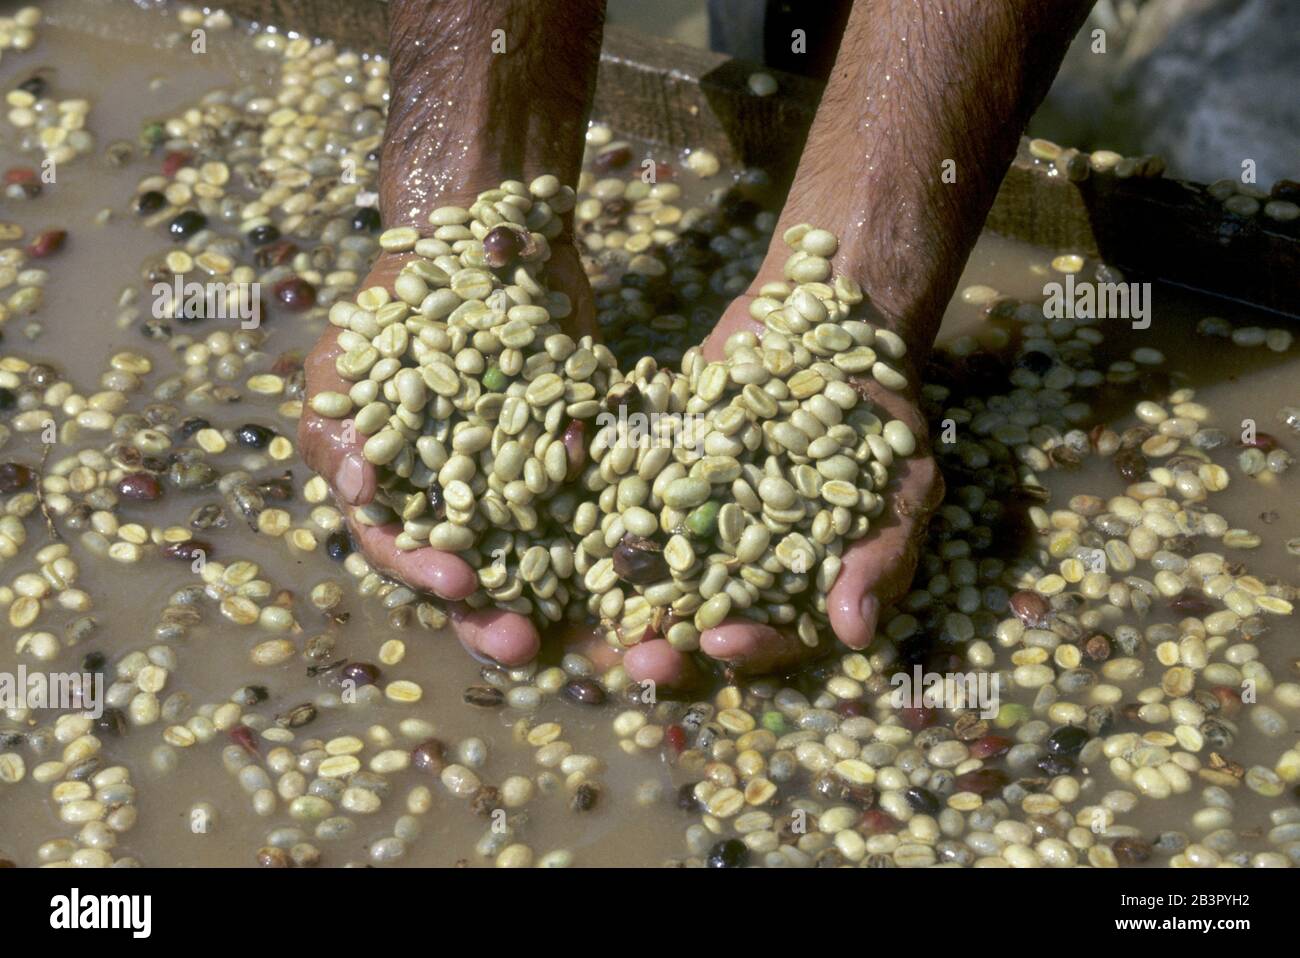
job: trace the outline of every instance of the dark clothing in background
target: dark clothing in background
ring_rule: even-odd
[[[828,77],[851,6],[850,0],[709,0],[708,8],[711,49],[737,58],[763,64],[772,68],[824,80]],[[803,30],[803,52],[796,52],[795,30]]]

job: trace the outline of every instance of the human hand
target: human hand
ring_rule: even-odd
[[[347,392],[352,384],[340,377],[334,364],[341,352],[338,341],[339,328],[328,327],[305,359],[306,401],[299,426],[299,447],[306,464],[327,480],[357,548],[377,570],[445,600],[453,631],[470,652],[505,665],[518,665],[532,659],[540,646],[540,635],[526,615],[495,609],[470,610],[462,601],[478,588],[477,572],[459,555],[427,547],[399,550],[395,539],[402,530],[400,523],[367,526],[356,519],[357,510],[374,499],[377,480],[375,468],[361,454],[366,437],[357,434],[351,419],[329,419],[311,411],[310,399],[322,391]],[[561,324],[575,338],[595,330],[595,303],[576,250],[570,243],[558,240],[551,245],[552,255],[546,269],[549,288],[568,294],[573,309]],[[384,286],[390,290],[409,254],[384,254],[376,261],[361,287]]]
[[[943,498],[944,484],[926,440],[927,430],[913,392],[896,393],[870,379],[854,378],[858,391],[888,417],[905,421],[918,441],[916,453],[894,463],[886,492],[888,503],[885,514],[874,521],[868,535],[845,546],[842,568],[827,598],[827,613],[834,636],[849,648],[862,649],[870,645],[882,609],[901,598],[909,587],[926,534],[929,516]],[[808,648],[791,632],[735,616],[700,635],[700,652],[740,671],[752,673],[784,672],[825,651],[827,647]],[[623,662],[633,679],[671,686],[690,681],[691,667],[688,657],[660,638],[640,643],[627,651]],[[762,324],[750,317],[749,306],[765,279],[756,279],[748,292],[734,300],[702,346],[708,360],[722,359],[727,338],[737,331],[761,332]],[[918,382],[914,371],[908,371],[909,383]]]

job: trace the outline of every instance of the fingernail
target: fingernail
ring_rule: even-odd
[[[341,496],[350,503],[355,504],[360,496],[364,487],[366,466],[364,459],[359,453],[352,452],[345,455],[336,472],[334,483],[336,489]]]
[[[864,597],[861,604],[861,613],[864,624],[868,627],[866,631],[866,641],[862,648],[870,644],[874,637],[874,633],[879,617],[879,601],[875,596],[869,594]]]

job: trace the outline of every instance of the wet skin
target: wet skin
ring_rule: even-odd
[[[747,305],[766,280],[779,279],[788,250],[779,238],[787,227],[805,221],[829,230],[841,239],[832,266],[863,286],[870,319],[898,332],[909,347],[911,383],[919,370],[1023,128],[1050,84],[1070,40],[1092,4],[1087,0],[1018,0],[1004,5],[942,0],[857,0],[769,252],[749,292],[732,303],[703,345],[707,356],[718,358],[730,333],[756,327]],[[381,166],[379,203],[385,226],[426,226],[428,212],[439,205],[470,205],[475,195],[509,177],[524,179],[553,172],[570,184],[576,179],[599,50],[603,0],[395,0],[391,5],[392,104]],[[460,602],[476,588],[475,572],[457,556],[427,548],[401,553],[393,543],[400,526],[362,527],[354,511],[374,496],[375,474],[337,421],[322,420],[307,409],[300,425],[300,448],[308,464],[330,482],[357,545],[377,569],[445,600],[457,638],[473,653],[512,666],[535,656],[542,638],[527,617],[499,610],[470,610]],[[907,592],[931,511],[942,500],[943,488],[914,398],[863,383],[872,401],[909,425],[921,444],[916,454],[894,465],[885,514],[865,537],[846,546],[842,570],[828,596],[826,613],[836,640],[855,650],[870,645],[881,610]],[[744,672],[788,671],[815,653],[790,633],[734,618],[700,636],[701,653]],[[569,295],[575,310],[565,322],[570,333],[594,332],[594,308],[580,256],[570,242],[554,241],[546,282]],[[680,687],[697,675],[691,658],[653,638],[621,653],[632,679]],[[337,330],[329,329],[306,360],[307,392],[347,391],[334,369]],[[590,633],[563,637],[607,667],[620,655]],[[390,285],[404,258],[385,253],[362,285]],[[493,46],[497,29],[504,29],[506,53]]]

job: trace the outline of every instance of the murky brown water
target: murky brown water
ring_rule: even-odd
[[[169,245],[161,229],[143,227],[126,207],[139,179],[157,169],[155,156],[113,170],[101,159],[104,145],[119,138],[134,142],[143,121],[166,117],[232,77],[269,79],[270,68],[237,32],[209,32],[207,53],[199,55],[158,42],[176,24],[156,12],[52,2],[33,50],[3,54],[0,87],[9,90],[39,67],[54,66],[49,79],[60,97],[88,96],[98,149],[59,168],[56,182],[30,203],[5,202],[2,219],[23,225],[29,236],[52,226],[69,231],[67,247],[49,260],[45,302],[35,316],[8,320],[0,353],[54,366],[87,394],[93,391],[110,355],[127,349],[154,361],[144,392],[180,367],[171,349],[117,323],[119,291],[138,282],[141,263]],[[379,602],[358,598],[349,575],[322,550],[292,553],[284,542],[235,526],[205,533],[217,561],[253,560],[274,589],[291,589],[302,638],[329,631],[341,659],[377,662],[381,644],[397,637],[407,645],[402,661],[384,667],[384,680],[410,679],[424,689],[415,706],[386,702],[327,711],[297,735],[325,739],[383,726],[400,749],[416,743],[398,730],[402,719],[425,718],[449,744],[477,736],[488,748],[479,775],[490,784],[538,773],[530,747],[511,741],[519,712],[478,710],[461,703],[462,689],[480,681],[479,668],[450,636],[393,627]],[[293,825],[283,799],[260,818],[234,775],[222,768],[223,732],[209,742],[171,749],[176,767],[160,772],[151,759],[169,722],[161,721],[119,737],[104,736],[104,762],[130,768],[140,822],[122,835],[112,855],[150,865],[251,865],[272,830]],[[654,865],[685,855],[683,829],[697,818],[676,808],[677,778],[658,747],[627,755],[609,732],[612,709],[583,710],[550,697],[531,722],[557,721],[576,751],[600,756],[605,793],[593,811],[570,812],[563,790],[531,800],[512,840],[526,842],[538,855],[569,848],[581,865]],[[1211,311],[1238,324],[1277,325],[1276,319],[1157,287],[1152,327],[1139,333],[1117,319],[1106,326],[1107,350],[1119,358],[1137,346],[1161,348],[1212,412],[1211,423],[1234,434],[1248,417],[1289,445],[1294,439],[1274,418],[1279,407],[1298,401],[1294,355],[1234,348],[1191,335],[1194,322]],[[128,650],[144,649],[170,594],[197,581],[190,567],[149,554],[136,564],[110,566],[89,556],[74,533],[65,535],[99,628],[78,645],[69,645],[39,668],[76,671],[87,653],[100,652],[112,663]],[[177,662],[160,697],[184,692],[194,705],[223,702],[240,686],[259,683],[270,693],[262,712],[275,715],[335,687],[328,678],[308,678],[298,657],[272,668],[254,666],[248,652],[266,633],[230,624],[205,602],[203,621],[174,645]],[[357,827],[349,836],[321,844],[323,865],[365,861],[369,845],[392,834],[411,789],[429,783],[433,802],[400,863],[415,866],[489,862],[474,850],[491,823],[413,769],[388,776],[391,790],[378,813],[352,815]],[[1233,468],[1233,486],[1212,503],[1234,525],[1266,534],[1262,547],[1246,556],[1251,572],[1297,579],[1299,570],[1283,544],[1300,533],[1293,473],[1252,481]],[[55,756],[25,753],[28,775],[16,784],[0,784],[0,858],[33,865],[44,842],[76,835],[30,770]],[[240,403],[193,409],[220,429],[256,422],[292,438],[295,423],[278,413],[279,400],[241,388],[249,375],[269,370],[278,355],[310,347],[324,323],[281,314],[268,323],[270,338],[232,384],[242,389]],[[1053,254],[985,236],[971,258],[961,286],[981,282],[1017,298],[1040,299]],[[170,492],[161,503],[123,503],[122,519],[155,525],[184,524],[194,508],[216,494]],[[1195,790],[1184,796],[1142,803],[1122,820],[1151,834],[1184,824],[1199,804]],[[1057,504],[1079,491],[1116,496],[1124,487],[1110,466],[1092,460],[1083,470],[1047,476]],[[242,466],[262,479],[291,468],[298,493],[310,475],[301,463],[234,448],[212,459],[223,469]],[[1288,620],[1280,620],[1259,651],[1278,682],[1294,680],[1296,650]],[[0,564],[0,585],[34,568],[34,553],[51,541],[33,514],[24,550]],[[345,584],[344,622],[330,622],[305,601],[312,587],[326,578]],[[1280,749],[1294,745],[1294,713],[1291,730],[1278,741],[1244,734],[1232,758],[1272,766]],[[1241,789],[1234,823],[1238,831],[1268,831],[1271,801]],[[989,331],[977,308],[958,299],[948,308],[942,338]],[[19,631],[6,626],[0,646],[0,673],[39,665],[17,650]],[[11,439],[0,458],[35,464],[40,458],[39,438],[29,433]],[[17,151],[14,128],[0,120],[0,167],[33,163]],[[49,603],[33,627],[59,634],[78,614]],[[190,808],[200,801],[216,807],[218,821],[206,835],[191,829]],[[1118,786],[1104,767],[1095,769],[1094,795]],[[310,509],[300,497],[285,507],[302,526]],[[636,792],[660,787],[662,799],[641,805]],[[1132,424],[1130,400],[1113,423],[1118,430]],[[1264,838],[1245,836],[1238,848],[1267,849]],[[115,210],[111,222],[98,226],[95,216],[105,207]],[[376,735],[367,743],[366,760],[384,741]],[[30,342],[23,331],[29,321],[42,327]],[[1152,683],[1149,677],[1129,683],[1133,692]],[[59,446],[50,462],[76,450]]]

